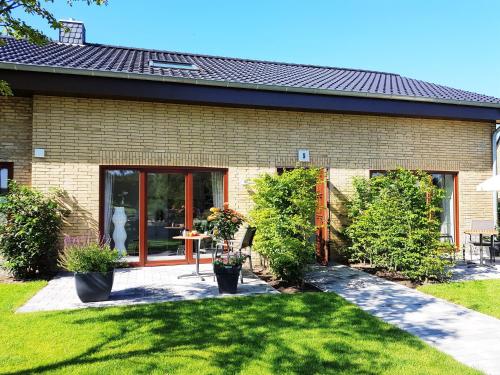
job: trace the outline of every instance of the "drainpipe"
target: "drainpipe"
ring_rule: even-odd
[[[492,136],[492,166],[493,176],[496,176],[498,174],[497,159],[497,152],[499,140],[500,130],[500,123],[498,120],[496,124],[496,129]],[[498,206],[498,192],[494,191],[493,194],[493,214],[495,227],[497,227],[498,221],[498,216],[497,212]]]

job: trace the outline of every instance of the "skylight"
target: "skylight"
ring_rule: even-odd
[[[196,65],[188,63],[176,62],[163,61],[155,60],[150,60],[149,62],[149,66],[159,68],[178,69],[197,70],[199,69]]]

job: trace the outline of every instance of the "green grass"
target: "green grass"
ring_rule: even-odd
[[[14,314],[13,309],[20,305],[45,284],[38,282],[21,284],[0,284],[0,335],[2,343],[0,353],[0,374],[60,373],[69,374],[236,374],[404,374],[478,374],[418,339],[365,313],[336,295],[328,293],[309,293],[290,295],[269,295],[254,297],[242,297],[132,306],[122,308],[90,309],[44,313]]]
[[[422,292],[430,294],[436,297],[444,299],[466,307],[500,319],[500,279],[492,280],[470,281],[439,284],[431,284],[422,286],[418,288]]]

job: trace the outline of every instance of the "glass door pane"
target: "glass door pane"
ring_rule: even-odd
[[[193,228],[199,232],[203,233],[208,231],[208,224],[207,219],[210,214],[210,208],[215,207],[222,209],[224,196],[223,192],[224,186],[224,176],[223,172],[217,171],[211,172],[193,172]],[[200,258],[211,258],[214,245],[210,239],[202,241],[201,245]],[[193,246],[193,253],[196,257],[197,246]]]
[[[112,248],[116,248],[125,256],[127,261],[132,262],[139,262],[139,172],[135,170],[107,170],[104,176],[105,180],[104,193],[104,239],[109,242]]]
[[[441,206],[442,210],[440,214],[441,228],[442,240],[447,242],[454,243],[455,241],[454,205],[454,174],[436,174],[436,173],[432,175],[434,184],[438,187],[445,190],[445,195],[442,201]]]
[[[185,175],[182,173],[172,173],[156,172],[154,173],[147,173],[147,195],[146,199],[147,207],[147,236],[146,261],[177,260],[182,260],[186,259],[186,254],[184,241],[171,238],[180,235],[185,227]]]
[[[0,166],[0,195],[2,195],[7,194],[8,182],[8,169],[6,168],[1,168]]]

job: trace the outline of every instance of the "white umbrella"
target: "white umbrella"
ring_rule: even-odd
[[[494,176],[489,178],[481,183],[476,187],[476,191],[495,192],[500,191],[500,175],[496,175]]]

